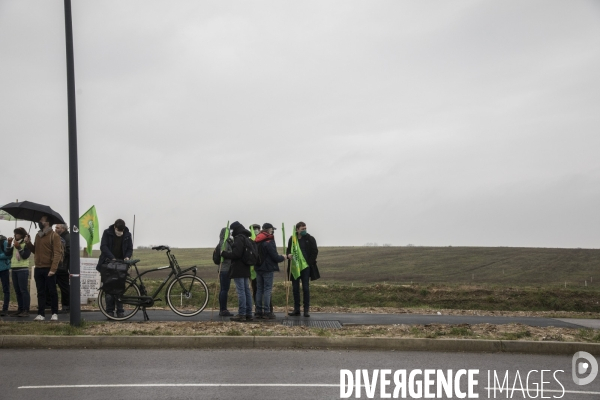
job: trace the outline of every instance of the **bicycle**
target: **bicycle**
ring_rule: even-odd
[[[140,274],[137,264],[140,260],[130,260],[122,262],[134,267],[137,275],[133,279],[130,275],[126,278],[125,291],[119,295],[108,295],[101,287],[98,294],[98,305],[102,313],[110,320],[121,321],[131,318],[142,308],[145,322],[149,319],[145,308],[153,306],[155,302],[162,301],[158,295],[167,284],[166,301],[173,312],[184,317],[192,317],[203,311],[208,303],[209,293],[207,285],[200,277],[196,276],[197,267],[193,266],[182,270],[168,246],[156,246],[151,249],[158,251],[166,250],[170,265],[146,271]],[[172,269],[167,277],[150,297],[147,292],[141,277],[148,273],[168,268]],[[107,296],[118,304],[122,303],[124,312],[122,317],[110,315],[106,310]]]

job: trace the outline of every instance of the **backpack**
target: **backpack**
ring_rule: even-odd
[[[213,252],[212,258],[213,262],[217,265],[220,265],[221,263],[221,246],[219,245],[217,245]]]
[[[255,265],[255,267],[262,265],[265,259],[264,252],[264,245],[266,242],[265,243],[264,241],[257,244],[258,249],[257,256],[257,261]]]
[[[257,243],[253,241],[249,238],[243,235],[244,241],[244,248],[242,256],[242,262],[249,266],[255,266],[259,260],[259,254],[258,247]]]

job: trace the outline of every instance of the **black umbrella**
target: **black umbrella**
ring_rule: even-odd
[[[0,209],[5,211],[17,219],[29,221],[38,222],[44,214],[48,217],[48,221],[52,224],[65,224],[65,223],[61,215],[48,206],[28,201],[21,202],[12,202],[0,207]]]

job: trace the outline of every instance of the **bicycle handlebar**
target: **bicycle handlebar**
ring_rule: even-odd
[[[140,259],[132,259],[128,260],[123,260],[123,263],[131,265],[140,262]]]
[[[159,245],[161,246],[157,246],[151,248],[154,250],[160,251],[165,250],[170,250],[169,246]]]

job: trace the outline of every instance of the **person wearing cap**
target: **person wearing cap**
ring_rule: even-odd
[[[253,320],[252,313],[252,295],[249,285],[250,271],[250,267],[243,262],[242,258],[246,244],[246,240],[250,240],[251,233],[239,222],[235,221],[229,226],[234,239],[231,251],[224,250],[221,254],[223,258],[231,261],[229,277],[234,280],[238,297],[238,314],[230,318],[233,321],[240,322]]]
[[[271,298],[274,276],[274,272],[280,270],[278,264],[287,258],[291,259],[291,255],[288,256],[278,255],[275,241],[273,233],[276,228],[270,223],[265,223],[256,239],[262,259],[262,263],[255,267],[257,275],[256,281],[257,281],[256,303],[257,307],[257,317],[264,319],[275,319],[275,315],[272,311],[271,304]]]
[[[254,273],[254,277],[252,277],[252,269],[251,271],[251,281],[250,279],[252,293],[252,297],[254,302],[255,308],[255,317],[257,313],[256,306],[256,293],[257,289],[256,272]],[[255,241],[256,241],[256,237],[257,237],[261,230],[261,225],[257,224],[252,224],[251,226],[250,224],[251,239]],[[271,313],[273,311],[272,304],[270,305],[271,309]],[[255,267],[257,266],[254,266],[254,271],[256,270]]]
[[[29,317],[30,302],[29,283],[29,258],[31,253],[24,243],[24,239],[27,235],[27,232],[22,226],[13,230],[14,236],[7,239],[12,252],[11,270],[13,286],[16,296],[18,307],[17,311],[9,314],[12,317]]]
[[[290,264],[288,261],[288,277],[292,281],[294,304],[294,311],[287,314],[290,316],[300,316],[300,282],[302,282],[303,298],[304,317],[310,317],[309,311],[310,305],[309,281],[311,278],[311,269],[317,270],[316,265],[317,261],[318,249],[316,241],[314,237],[308,234],[305,222],[299,222],[295,226],[296,230],[295,234],[298,239],[298,243],[302,253],[303,258],[307,261],[308,267],[301,270],[300,275],[297,279],[290,275]],[[291,253],[292,241],[292,237],[290,237],[286,253],[289,257]]]

